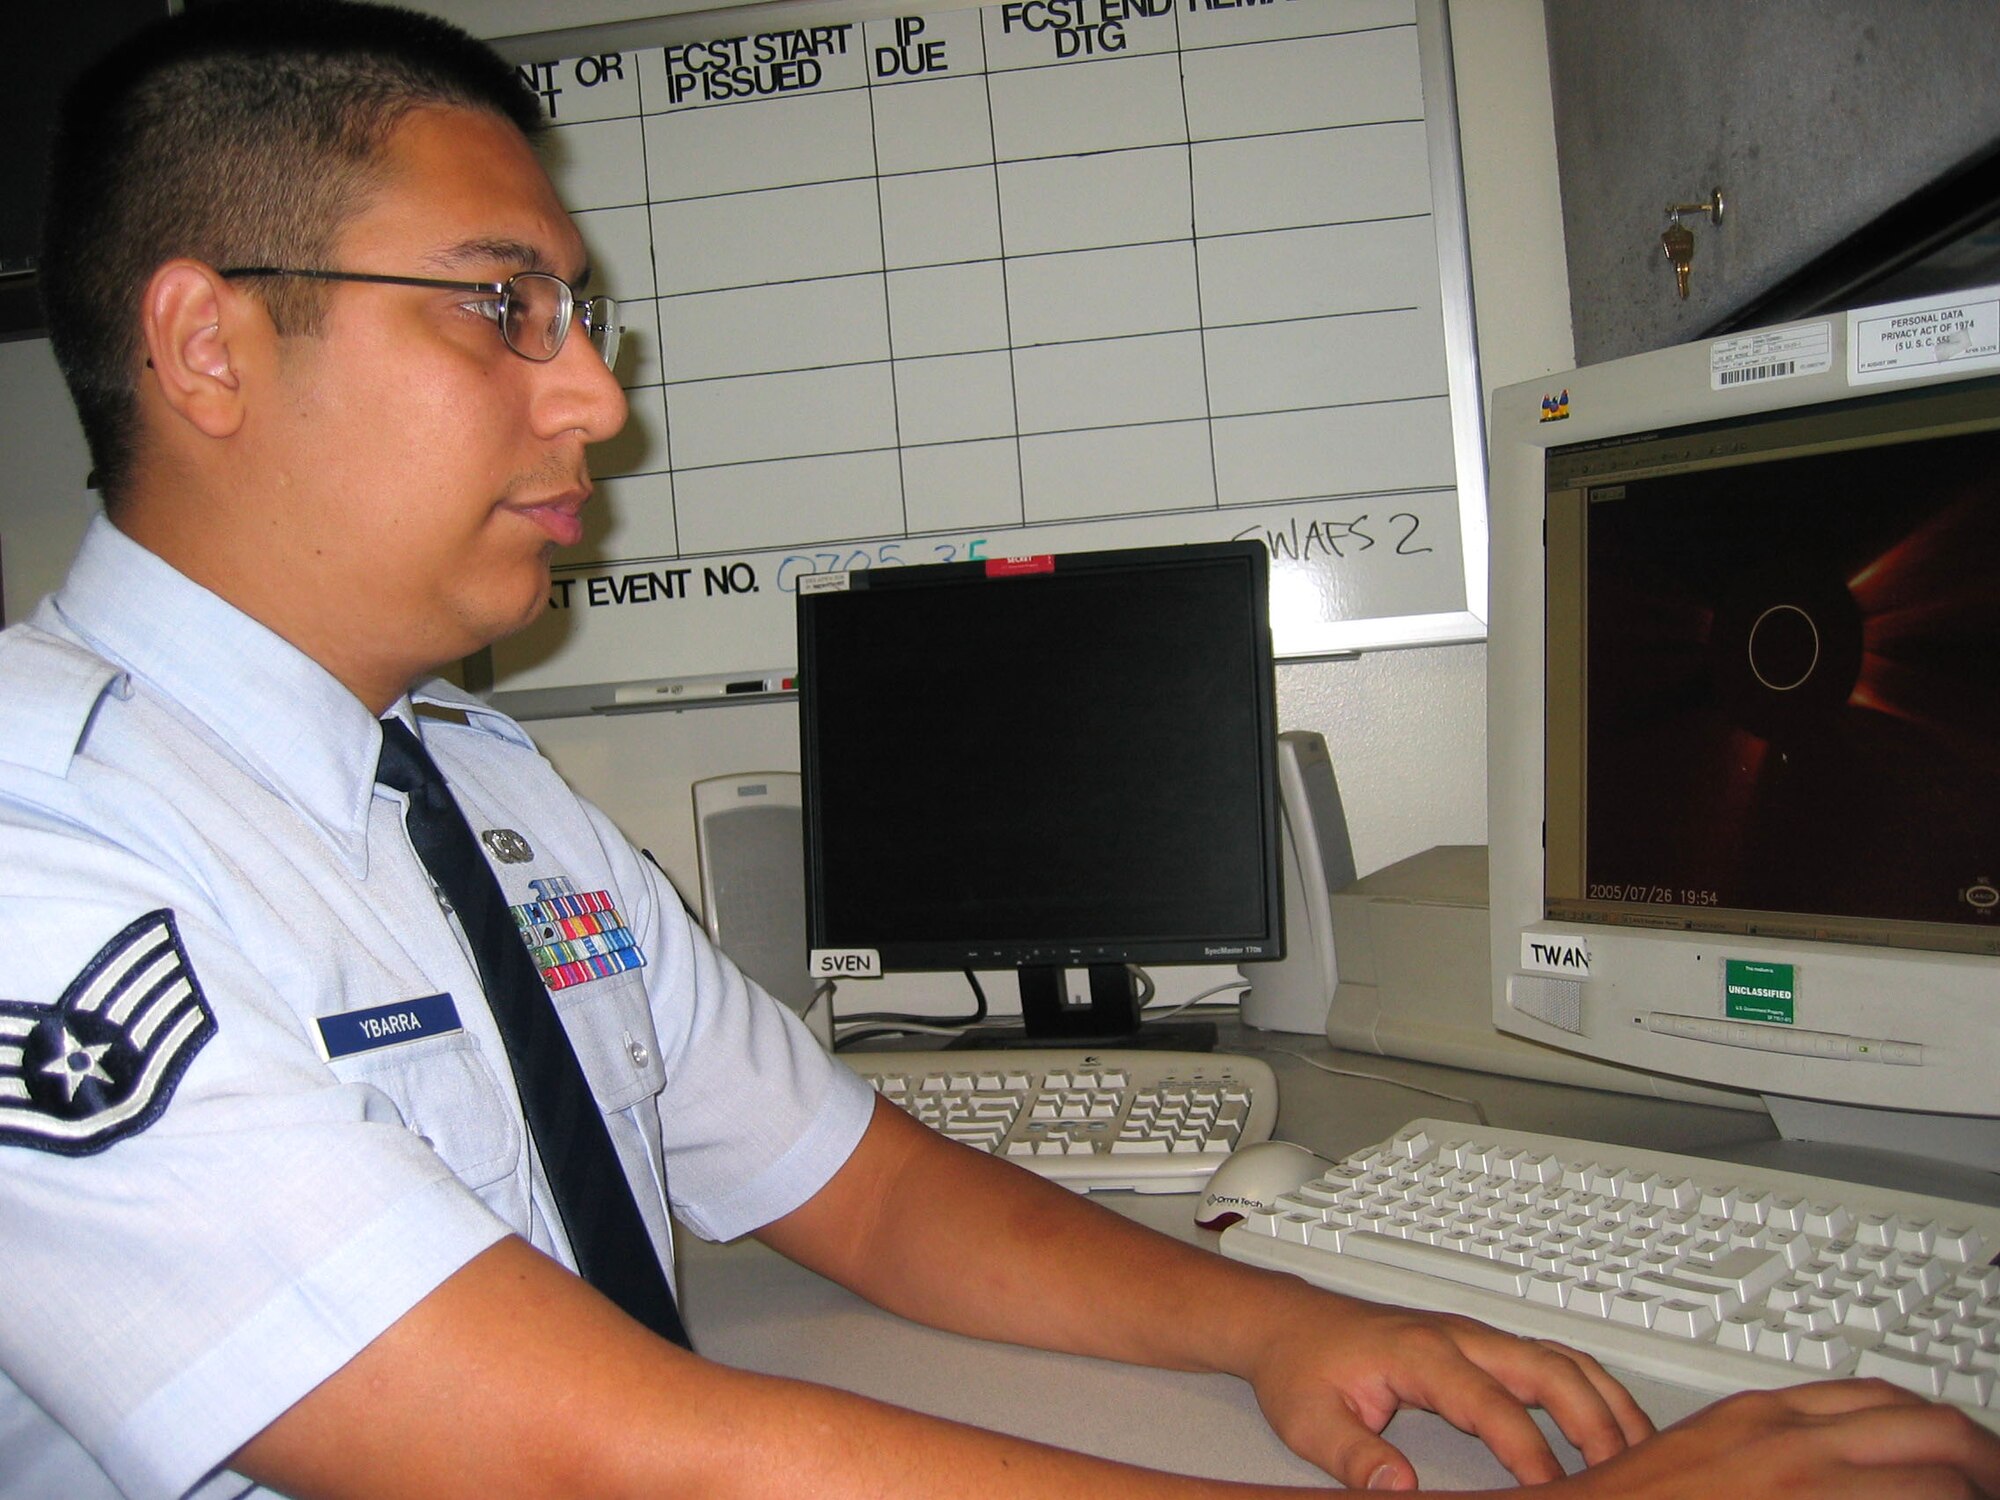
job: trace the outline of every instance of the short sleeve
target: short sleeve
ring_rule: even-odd
[[[505,1230],[378,1088],[332,1075],[289,1009],[191,890],[110,845],[49,825],[0,824],[0,931],[9,935],[4,1014],[40,1017],[15,1043],[10,1076],[55,1069],[53,1096],[38,1079],[31,1101],[45,1118],[72,1092],[83,1134],[38,1130],[20,1113],[0,1149],[0,1277],[9,1305],[0,1325],[0,1364],[23,1394],[86,1449],[126,1494],[180,1496]],[[160,1007],[157,985],[181,989],[159,1027],[191,1021],[197,1038],[160,1077],[129,1077],[106,1032]],[[106,1109],[139,1103],[124,1127],[91,1137],[91,1088]],[[148,967],[114,977],[124,960]]]

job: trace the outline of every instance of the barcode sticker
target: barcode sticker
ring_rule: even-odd
[[[1753,383],[1824,373],[1832,368],[1832,324],[1822,322],[1767,330],[1713,342],[1709,351],[1711,390],[1721,390]]]
[[[1784,360],[1749,367],[1723,370],[1717,376],[1717,383],[1724,386],[1746,382],[1779,378],[1796,373],[1796,361]]]

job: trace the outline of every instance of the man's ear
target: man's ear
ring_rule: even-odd
[[[149,377],[165,404],[207,437],[221,438],[233,435],[243,421],[241,357],[253,337],[249,324],[255,303],[237,293],[213,268],[187,258],[164,262],[148,281],[141,308],[142,332]]]

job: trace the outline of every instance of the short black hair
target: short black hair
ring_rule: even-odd
[[[122,495],[134,458],[140,298],[155,269],[182,255],[213,265],[321,265],[380,173],[382,145],[408,111],[427,106],[470,108],[498,115],[533,139],[545,125],[536,98],[515,70],[483,43],[436,17],[354,0],[222,0],[161,21],[119,45],[85,71],[64,98],[54,137],[40,267],[41,298],[54,351],[77,408],[108,506]],[[325,295],[310,282],[268,283],[263,294],[279,329],[287,333],[315,332]]]

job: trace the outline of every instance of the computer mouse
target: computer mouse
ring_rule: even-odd
[[[1269,1210],[1277,1197],[1322,1174],[1333,1164],[1305,1148],[1288,1142],[1269,1140],[1236,1149],[1213,1173],[1195,1211],[1195,1223],[1198,1228],[1220,1230],[1241,1219],[1249,1209]]]

